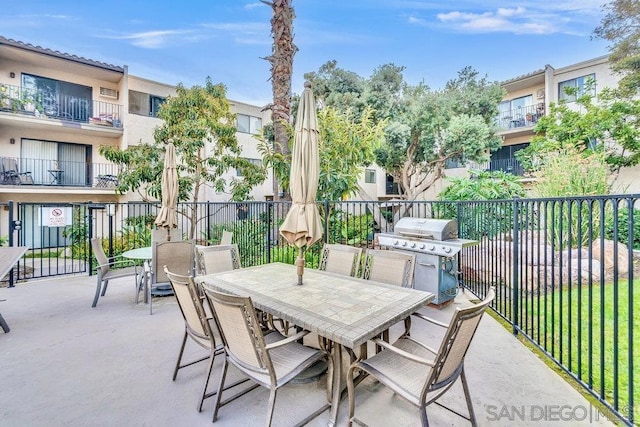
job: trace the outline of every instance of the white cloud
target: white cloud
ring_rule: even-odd
[[[150,31],[110,36],[101,36],[105,38],[125,40],[129,40],[132,45],[139,47],[150,49],[157,49],[181,40],[184,41],[191,42],[199,40],[200,38],[190,30],[156,30],[154,31]]]
[[[263,3],[259,2],[252,2],[254,3],[249,3],[245,5],[244,4],[244,9],[250,10],[261,7],[266,7],[267,5]]]
[[[430,27],[440,27],[452,31],[475,33],[505,32],[517,34],[547,34],[554,33],[577,34],[589,34],[597,24],[600,17],[600,4],[602,0],[558,0],[542,3],[538,1],[521,0],[516,8],[511,3],[504,0],[488,0],[483,3],[485,7],[478,9],[478,2],[468,1],[456,2],[454,10],[445,10],[435,14],[435,20],[427,18],[414,14],[408,19],[408,24]],[[447,4],[442,2],[441,9],[447,9]]]

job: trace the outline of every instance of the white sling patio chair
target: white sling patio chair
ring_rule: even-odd
[[[362,278],[388,284],[405,287],[412,287],[416,261],[416,255],[403,252],[398,252],[389,250],[367,249],[365,253],[365,257]],[[405,333],[409,333],[411,323],[409,317],[404,319],[405,327]],[[389,338],[389,331],[383,331],[383,339],[388,342]]]
[[[331,359],[326,351],[308,347],[297,342],[309,331],[302,331],[290,337],[285,337],[275,330],[264,334],[260,327],[251,298],[224,294],[205,288],[205,294],[211,306],[217,326],[222,336],[225,352],[225,360],[220,379],[212,421],[217,421],[219,408],[247,392],[247,389],[223,401],[222,396],[228,367],[230,363],[256,383],[270,390],[269,403],[266,424],[271,425],[277,393],[278,389],[285,385],[306,368],[323,359],[331,363]],[[301,423],[308,421],[318,413],[314,413]]]
[[[341,244],[325,244],[323,247],[318,269],[339,274],[351,276],[355,277],[358,273],[362,251],[363,249]]]
[[[145,291],[147,295],[149,304],[149,311],[152,315],[152,299],[154,293],[159,296],[166,295],[171,295],[172,291],[169,279],[164,271],[165,266],[171,271],[180,274],[189,276],[193,274],[194,264],[194,250],[195,246],[193,241],[179,240],[175,241],[170,241],[154,242],[152,248],[152,260],[146,271],[147,275],[145,282]]]
[[[362,278],[379,282],[405,287],[412,287],[416,260],[415,255],[402,252],[398,252],[389,250],[367,249],[365,256]]]
[[[201,411],[204,400],[215,395],[217,391],[211,392],[207,391],[216,355],[221,355],[224,350],[219,334],[213,323],[213,316],[205,311],[204,297],[198,290],[192,276],[173,274],[164,265],[163,269],[169,280],[184,320],[185,326],[185,331],[173,375],[173,379],[175,382],[179,370],[205,360],[209,359],[204,385],[198,406],[198,411]],[[186,344],[189,338],[201,347],[209,351],[209,356],[183,363],[183,357]],[[228,386],[233,387],[248,380],[244,379]]]
[[[210,274],[242,268],[241,265],[238,248],[237,244],[229,244],[227,245],[217,245],[200,247],[196,247],[196,271],[198,275]]]
[[[102,246],[101,238],[91,238],[91,245],[93,253],[98,263],[96,267],[97,277],[96,289],[92,307],[96,307],[99,297],[105,295],[109,280],[122,277],[130,276],[134,276],[135,280],[135,284],[136,292],[138,289],[138,274],[143,275],[143,267],[135,265],[133,260],[126,259],[118,256],[110,258],[107,257]]]
[[[353,363],[349,369],[347,379],[349,402],[349,425],[354,422],[362,424],[355,416],[355,396],[354,373],[359,371],[370,375],[404,399],[419,408],[422,426],[429,426],[426,407],[433,402],[477,425],[464,371],[464,358],[484,311],[494,298],[494,290],[490,289],[483,301],[467,308],[457,308],[449,324],[439,322],[419,313],[414,313],[414,317],[424,320],[434,325],[446,328],[446,332],[438,350],[432,348],[411,336],[405,335],[401,337],[394,343],[390,344],[381,339],[374,340],[377,345],[384,347],[382,351],[367,359]],[[435,401],[448,391],[459,377],[461,381],[469,414],[468,417],[442,405]]]

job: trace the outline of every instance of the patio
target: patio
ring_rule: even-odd
[[[96,278],[84,275],[18,283],[15,288],[0,288],[0,311],[11,328],[11,332],[0,335],[0,355],[3,370],[0,392],[2,424],[7,426],[106,425],[211,425],[212,399],[206,400],[201,414],[196,409],[206,367],[205,363],[181,370],[175,383],[171,378],[184,328],[174,297],[156,299],[153,316],[149,316],[147,305],[134,305],[131,279],[114,279],[96,308],[90,308]],[[583,423],[613,426],[574,389],[550,369],[490,316],[484,316],[466,360],[467,377],[479,425],[496,426],[528,425],[537,421],[574,426],[584,415]],[[419,418],[412,407],[367,379],[357,390],[358,416],[371,425],[419,425]],[[318,382],[285,386],[278,395],[273,425],[289,425],[325,402],[325,382],[324,377]],[[262,425],[266,414],[268,391],[260,388],[223,408],[215,425],[224,426]],[[428,412],[433,426],[460,425],[462,419],[432,404]],[[457,409],[465,410],[459,382],[444,398]],[[442,310],[428,309],[431,315],[446,321],[455,305],[465,304],[466,294]],[[341,403],[337,424],[346,425],[348,407],[346,399]],[[311,421],[313,426],[327,425],[328,411]],[[187,350],[202,354],[197,346],[188,344]],[[419,330],[420,336],[429,337],[431,330]],[[218,372],[215,367],[212,382],[217,385]],[[397,325],[395,336],[401,332],[401,325]],[[238,374],[230,367],[230,376]],[[222,365],[222,357],[215,364]]]

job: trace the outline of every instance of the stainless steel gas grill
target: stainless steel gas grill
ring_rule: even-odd
[[[378,242],[380,247],[399,251],[412,253],[416,255],[416,262],[413,288],[430,292],[435,295],[434,304],[441,305],[454,298],[457,292],[458,282],[458,259],[457,254],[465,247],[479,243],[475,240],[459,239],[457,233],[457,221],[445,219],[431,219],[406,217],[397,221],[394,234],[384,233],[378,234]]]

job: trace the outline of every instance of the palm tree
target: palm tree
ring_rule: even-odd
[[[295,16],[294,11],[291,5],[292,0],[274,0],[270,1],[260,0],[272,7],[273,13],[271,22],[273,41],[272,54],[265,58],[271,65],[271,76],[273,96],[273,103],[269,106],[272,111],[272,117],[274,129],[275,152],[285,155],[290,154],[288,142],[289,138],[284,123],[290,123],[291,111],[293,59],[297,49],[293,42],[293,20]],[[290,200],[290,196],[279,197],[279,182],[274,178],[273,186],[274,200]]]

